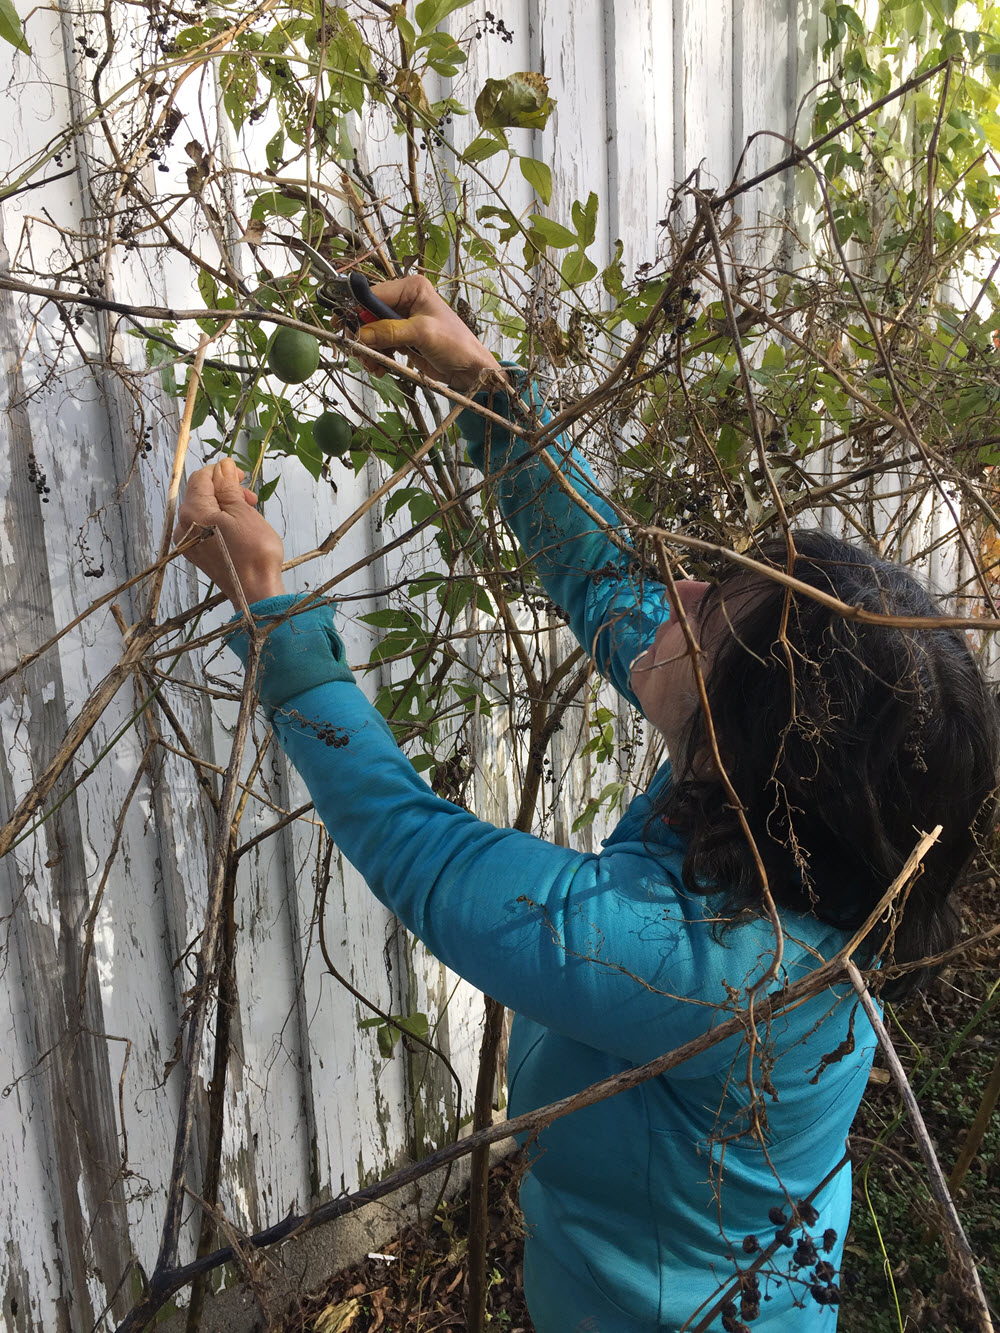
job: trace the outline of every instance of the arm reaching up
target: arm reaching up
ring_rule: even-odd
[[[600,670],[630,702],[639,706],[630,684],[630,664],[650,647],[657,628],[670,617],[664,586],[646,576],[639,561],[631,554],[617,514],[605,500],[587,464],[565,435],[546,445],[546,453],[587,506],[587,510],[560,486],[536,446],[468,409],[458,421],[469,446],[469,459],[489,477],[504,515],[536,569],[550,598],[565,612],[575,636]],[[542,429],[551,419],[540,391],[518,367],[502,367],[424,278],[410,277],[374,287],[379,296],[406,317],[397,321],[382,320],[363,327],[358,336],[366,345],[385,352],[405,350],[418,369],[462,391],[472,390],[487,372],[494,372],[493,381],[475,395],[478,402],[530,431]],[[623,539],[616,543],[592,516],[594,512]]]

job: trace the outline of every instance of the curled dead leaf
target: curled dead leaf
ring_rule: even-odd
[[[316,1316],[313,1327],[315,1333],[344,1333],[351,1328],[361,1311],[361,1299],[353,1298],[344,1302],[328,1306]]]

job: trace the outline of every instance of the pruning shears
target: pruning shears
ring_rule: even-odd
[[[324,278],[317,292],[317,301],[335,314],[349,332],[356,333],[361,325],[384,319],[399,320],[404,317],[377,297],[371,290],[368,279],[358,270],[341,273],[317,250],[305,241],[296,238],[292,247],[305,253],[312,267]]]

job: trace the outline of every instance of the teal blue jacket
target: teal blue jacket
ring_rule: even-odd
[[[515,1011],[508,1066],[509,1111],[518,1115],[660,1055],[699,1035],[733,1011],[733,997],[763,976],[773,958],[773,932],[765,920],[748,921],[719,939],[713,929],[715,898],[689,893],[682,885],[683,844],[664,822],[651,817],[652,801],[670,778],[668,765],[629,807],[599,854],[579,852],[485,822],[435,795],[398,749],[387,726],[351,678],[328,605],[288,618],[267,638],[259,684],[281,744],[304,779],[330,835],[372,890],[441,961]],[[750,1133],[747,1042],[732,1037],[653,1081],[556,1122],[538,1137],[520,1195],[526,1220],[525,1291],[537,1333],[659,1333],[694,1328],[754,1256],[743,1249],[749,1235],[766,1247],[778,1230],[768,1211],[808,1197],[837,1166],[868,1075],[875,1039],[863,1013],[844,990],[830,990],[773,1021],[760,1038],[752,1074],[766,1114],[766,1138]],[[556,485],[540,458],[514,437],[468,412],[461,418],[473,464],[487,469],[500,504],[549,591],[600,670],[632,703],[628,668],[669,613],[661,588]],[[759,1314],[751,1302],[743,1320],[754,1333],[833,1332],[837,1308],[814,1299],[816,1258],[797,1244],[804,1233],[814,1238],[818,1256],[838,1268],[850,1207],[850,1171],[844,1167],[812,1199],[818,1216],[758,1271]],[[782,980],[795,981],[843,945],[841,933],[809,916],[784,913]],[[617,521],[583,462],[560,439],[549,450],[578,493],[612,526]],[[255,604],[257,619],[289,610],[295,597]],[[509,418],[516,406],[499,394],[492,407]],[[714,1317],[712,1331],[738,1323],[731,1313]],[[245,657],[245,635],[237,634],[233,646]]]

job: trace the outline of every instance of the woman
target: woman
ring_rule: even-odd
[[[924,829],[945,825],[899,915],[865,948],[896,964],[919,960],[955,938],[949,895],[987,819],[995,780],[997,723],[992,699],[962,638],[949,629],[906,631],[845,621],[805,595],[787,596],[767,575],[739,573],[715,586],[681,581],[674,602],[592,518],[618,525],[582,461],[558,440],[549,449],[569,488],[523,440],[469,411],[460,418],[473,464],[488,469],[501,506],[552,597],[604,676],[662,732],[673,760],[632,804],[598,855],[584,854],[486,823],[435,796],[416,774],[350,675],[328,605],[272,622],[259,677],[260,696],[333,839],[375,892],[440,959],[516,1012],[509,1059],[509,1109],[518,1115],[679,1046],[745,1003],[750,989],[779,990],[837,952],[878,902]],[[696,1327],[725,1295],[711,1329],[833,1330],[851,1190],[844,1143],[868,1076],[875,1038],[851,991],[834,987],[760,1026],[752,1062],[742,1035],[718,1043],[659,1078],[558,1121],[542,1133],[520,1196],[526,1219],[525,1291],[538,1333],[640,1333]],[[256,511],[234,465],[226,460],[193,476],[179,514],[178,535],[199,524],[218,528],[258,623],[296,605],[281,583],[282,542]],[[361,330],[369,347],[404,348],[421,369],[463,391],[503,370],[423,278],[405,278],[377,290],[407,318]],[[824,534],[797,534],[796,578],[850,603],[896,614],[935,615],[932,601],[905,572]],[[502,417],[546,423],[538,393],[513,368],[527,414],[505,380],[479,399]],[[717,766],[721,759],[743,805],[781,918],[780,966],[757,865]],[[190,556],[237,602],[230,567],[214,540],[192,548]],[[709,736],[698,700],[696,673],[677,602],[697,639],[716,735]],[[777,1236],[778,1247],[753,1276],[739,1276]],[[245,633],[231,640],[245,658]]]

